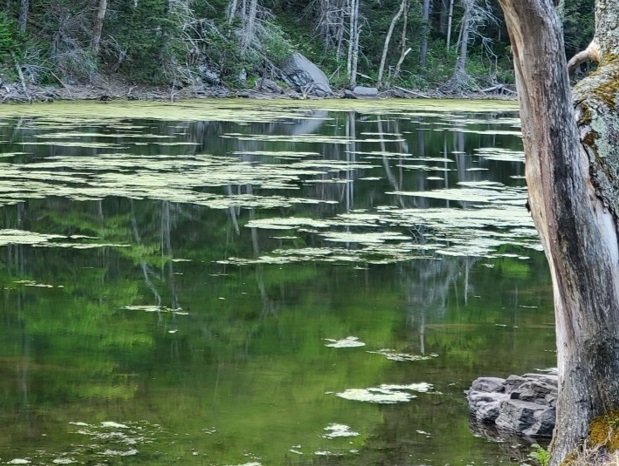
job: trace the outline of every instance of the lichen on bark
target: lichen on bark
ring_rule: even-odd
[[[589,157],[592,181],[598,195],[613,214],[616,223],[619,227],[619,116],[617,112],[619,105],[619,60],[607,61],[605,65],[601,66],[599,70],[578,83],[573,91],[581,142],[585,151]]]

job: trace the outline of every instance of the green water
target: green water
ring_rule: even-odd
[[[428,465],[511,464],[527,456],[525,441],[492,442],[471,431],[464,391],[477,376],[530,372],[555,365],[552,301],[548,269],[526,208],[519,124],[513,105],[501,103],[422,102],[368,103],[198,101],[179,104],[85,104],[0,107],[0,318],[0,464],[22,459],[35,464],[355,465]]]

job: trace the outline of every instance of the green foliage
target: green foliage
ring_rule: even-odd
[[[532,446],[533,450],[530,454],[530,456],[537,460],[540,466],[549,466],[551,458],[550,452],[535,442]]]
[[[0,14],[0,62],[5,61],[7,56],[14,53],[18,53],[20,48],[19,43],[18,31],[14,22],[4,14]]]
[[[216,70],[227,85],[238,86],[239,71],[245,69],[249,78],[262,76],[266,70],[278,69],[293,50],[301,52],[320,67],[331,79],[334,87],[344,87],[350,81],[346,74],[347,32],[337,57],[333,46],[325,46],[316,29],[321,13],[318,2],[260,0],[255,41],[246,53],[241,54],[240,47],[243,25],[238,15],[231,23],[227,16],[230,0],[195,0],[191,2],[171,2],[167,0],[109,0],[103,27],[100,53],[96,54],[91,49],[93,25],[97,16],[92,0],[31,0],[26,36],[17,32],[17,2],[12,2],[0,18],[0,72],[5,79],[15,79],[11,54],[15,53],[22,64],[27,49],[36,44],[37,53],[30,56],[33,73],[38,75],[36,82],[44,82],[53,73],[66,81],[91,81],[97,74],[118,75],[135,83],[166,84],[172,81],[199,82],[200,69]],[[403,18],[395,26],[387,55],[385,74],[387,84],[423,89],[440,87],[452,77],[455,63],[454,46],[458,36],[462,7],[455,10],[451,50],[446,50],[445,13],[443,3],[433,0],[430,20],[426,27],[422,20],[421,2],[409,2],[405,33],[406,43],[402,44]],[[473,82],[481,86],[498,82],[511,84],[514,80],[508,39],[503,21],[488,25],[479,31],[491,45],[488,49],[477,36],[471,38],[467,70]],[[374,84],[388,29],[401,0],[384,0],[380,2],[362,1],[360,6],[361,20],[359,79],[362,84]],[[566,52],[570,56],[586,47],[594,32],[593,0],[566,0],[563,12]],[[398,78],[392,75],[403,50],[411,50],[404,60]],[[420,67],[420,49],[425,38],[428,42],[426,66]],[[502,17],[496,1],[492,1],[493,14]],[[362,76],[370,76],[368,83]]]
[[[174,16],[167,10],[168,6],[167,0],[140,0],[137,5],[132,2],[118,1],[111,4],[110,9],[112,13],[105,25],[103,32],[114,39],[108,41],[102,52],[102,57],[108,68],[123,74],[132,81],[154,84],[163,84],[169,76],[170,69],[179,54],[181,48],[179,28]]]
[[[282,28],[276,24],[272,23],[267,23],[265,29],[265,33],[262,39],[262,45],[267,54],[268,58],[277,65],[281,65],[284,61],[294,50],[292,44],[288,41]]]
[[[594,0],[566,0],[563,15],[563,21],[564,37],[566,52],[568,59],[581,50],[585,49],[593,38],[595,30],[594,6]]]

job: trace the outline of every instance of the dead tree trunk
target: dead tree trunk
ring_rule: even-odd
[[[453,16],[454,0],[450,0],[448,13],[447,24],[447,29],[446,48],[448,52],[451,45],[451,36],[452,32]]]
[[[406,9],[407,0],[401,0],[400,6],[397,12],[392,19],[386,36],[380,63],[377,82],[377,87],[380,88],[382,87],[383,74],[390,42],[396,24],[399,20]]]
[[[255,37],[255,25],[257,13],[257,0],[250,0],[249,8],[248,11],[243,11],[243,28],[241,42],[241,55],[244,56],[254,41]]]
[[[99,0],[99,5],[96,19],[94,25],[93,32],[93,36],[91,44],[92,49],[95,55],[98,55],[100,46],[103,24],[106,13],[107,7],[107,0]]]
[[[420,68],[425,69],[426,65],[427,58],[428,44],[429,26],[430,4],[430,0],[423,0],[422,11],[423,30],[422,34],[423,34],[421,46],[420,51]]]
[[[471,25],[471,12],[473,8],[473,4],[475,0],[462,0],[465,7],[465,11],[462,20],[461,40],[459,46],[459,51],[454,72],[454,78],[461,80],[465,80],[466,72],[466,65],[468,54],[468,48]]]
[[[572,103],[560,24],[551,0],[500,0],[511,39],[519,94],[530,208],[550,266],[554,292],[559,378],[559,395],[557,403],[557,421],[551,449],[551,465],[556,466],[583,441],[594,418],[619,408],[619,183],[616,178],[619,165],[619,124],[616,109],[619,104],[619,30],[616,25],[619,0],[597,0],[596,5],[596,40],[600,47],[601,64],[597,74],[579,83]]]
[[[401,67],[406,57],[410,52],[413,49],[407,45],[407,29],[408,11],[405,11],[402,28],[401,41],[401,49],[400,56],[396,65],[394,72],[394,79],[398,78],[400,73]]]
[[[28,18],[29,4],[29,0],[20,0],[20,6],[19,10],[18,23],[19,30],[22,34],[26,31],[27,22]]]
[[[359,0],[348,0],[348,6],[350,18],[349,19],[349,42],[347,66],[350,87],[353,88],[356,86],[357,70],[358,62],[360,29],[359,26]]]

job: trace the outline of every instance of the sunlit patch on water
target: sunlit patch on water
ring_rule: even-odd
[[[151,313],[170,313],[176,315],[185,316],[190,314],[181,308],[170,308],[165,306],[153,305],[128,305],[122,307],[122,309],[134,311],[141,311]]]
[[[339,340],[330,339],[326,338],[325,340],[331,343],[325,345],[326,347],[337,348],[348,348],[361,347],[366,346],[364,342],[360,341],[358,337],[350,336]]]
[[[121,423],[113,421],[105,421],[97,423],[88,423],[81,421],[73,421],[68,423],[74,429],[69,428],[69,432],[74,436],[75,441],[65,446],[64,451],[50,451],[40,448],[31,456],[24,458],[15,458],[7,464],[93,464],[99,461],[108,465],[107,461],[119,461],[123,458],[141,455],[140,450],[153,444],[156,438],[161,435],[161,429],[159,425],[143,421]]]
[[[500,161],[504,161],[508,162],[517,161],[524,162],[524,152],[519,150],[514,150],[502,148],[494,147],[483,147],[481,148],[476,148],[475,151],[476,155],[488,160]]]
[[[422,361],[436,358],[440,355],[433,353],[426,355],[420,355],[404,353],[391,349],[381,349],[376,351],[368,351],[368,353],[373,354],[377,354],[385,356],[389,360],[400,362],[407,362]]]
[[[334,394],[341,398],[353,401],[357,401],[381,404],[387,404],[406,403],[417,397],[413,392],[428,392],[434,388],[430,383],[418,383],[406,385],[388,384],[383,384],[378,387],[374,387],[362,389],[348,389],[342,392]]]
[[[361,434],[352,430],[350,426],[343,424],[336,423],[332,423],[323,429],[327,432],[321,436],[324,438],[331,439],[338,438],[355,437]]]

